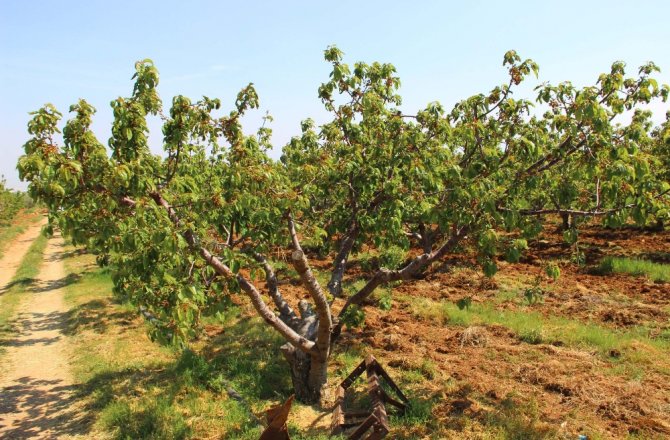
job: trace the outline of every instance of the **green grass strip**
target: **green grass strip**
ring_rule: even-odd
[[[516,310],[498,310],[490,305],[473,304],[468,308],[460,309],[456,304],[446,301],[437,302],[423,299],[415,302],[414,313],[423,318],[440,320],[446,324],[461,326],[488,324],[498,324],[510,329],[523,341],[534,344],[541,343],[559,343],[568,346],[594,348],[604,355],[610,355],[614,350],[621,351],[628,348],[636,341],[662,351],[670,351],[670,338],[650,338],[648,328],[638,327],[626,330],[615,330],[592,323],[584,323],[577,320],[556,316],[545,316],[536,311]]]
[[[601,273],[624,273],[639,276],[645,276],[656,282],[670,282],[670,264],[657,263],[646,260],[634,258],[614,257],[609,256],[604,258],[599,267]]]

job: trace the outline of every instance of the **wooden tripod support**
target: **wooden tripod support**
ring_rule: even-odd
[[[405,411],[408,400],[382,367],[372,355],[368,355],[338,387],[336,404],[332,418],[332,435],[337,435],[352,427],[357,427],[349,436],[348,440],[360,440],[368,431],[373,430],[364,440],[379,440],[384,438],[389,431],[388,418],[386,408],[386,404],[394,405],[401,413]],[[371,411],[346,411],[344,407],[345,395],[347,390],[363,372],[367,372],[367,390],[371,400]],[[400,401],[390,396],[381,386],[381,378],[392,389]]]

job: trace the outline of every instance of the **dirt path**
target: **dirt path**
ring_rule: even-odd
[[[5,342],[7,351],[5,357],[8,361],[8,366],[0,377],[0,439],[40,438],[57,438],[76,433],[77,419],[73,398],[74,386],[69,372],[68,357],[69,350],[63,332],[67,310],[63,297],[62,287],[68,281],[63,262],[63,239],[57,234],[47,244],[38,280],[28,288],[29,292],[20,304],[14,321],[15,337]],[[18,252],[14,246],[13,252],[6,257],[16,257]],[[21,237],[19,245],[28,246]]]
[[[30,225],[27,230],[18,237],[15,240],[6,250],[3,257],[0,260],[0,297],[6,291],[22,260],[28,251],[33,241],[39,236],[41,229],[46,223],[46,217],[39,222]]]

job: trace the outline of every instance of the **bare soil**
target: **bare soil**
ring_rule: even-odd
[[[436,267],[422,279],[407,282],[393,289],[393,308],[388,313],[374,307],[374,300],[368,303],[364,328],[346,330],[338,344],[337,351],[351,349],[373,354],[398,377],[408,370],[424,371],[424,378],[408,391],[415,396],[420,394],[437,402],[433,407],[432,415],[444,429],[444,438],[480,438],[475,427],[479,422],[481,427],[507,423],[519,413],[519,429],[532,426],[532,437],[541,436],[573,438],[582,433],[613,439],[636,433],[644,438],[670,438],[670,360],[664,351],[649,355],[650,347],[633,347],[630,356],[640,355],[639,362],[619,363],[616,352],[609,358],[591,348],[578,348],[546,343],[527,344],[505,326],[493,324],[466,328],[417,317],[410,298],[424,297],[433,300],[455,302],[467,295],[475,303],[488,304],[501,310],[533,311],[548,317],[558,317],[622,331],[644,327],[657,334],[670,328],[670,283],[653,283],[643,277],[618,274],[598,275],[593,271],[604,255],[633,256],[667,263],[670,256],[670,231],[659,232],[634,229],[608,230],[594,224],[581,233],[580,243],[587,259],[586,267],[570,262],[572,250],[564,244],[560,232],[548,232],[530,244],[530,249],[520,263],[510,264],[500,261],[498,274],[491,280],[484,277],[472,258],[450,255],[443,267]],[[532,287],[535,276],[543,274],[544,262],[559,261],[562,276],[555,282],[544,276],[541,286],[544,292],[544,301],[529,308],[519,293],[514,300],[501,300],[501,293]],[[294,301],[308,295],[291,282],[282,286],[282,292]],[[402,433],[402,438],[432,438],[436,433],[420,430]],[[328,261],[312,259],[313,266],[320,270],[329,270]],[[349,280],[363,273],[353,260]]]

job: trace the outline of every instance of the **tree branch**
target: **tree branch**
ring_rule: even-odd
[[[135,201],[127,196],[125,196],[120,199],[120,203],[125,206],[130,207],[135,207],[136,203]]]
[[[330,280],[327,286],[333,298],[341,296],[342,290],[342,281],[349,255],[358,236],[359,230],[356,220],[351,223],[351,224],[349,229],[341,241],[340,249],[333,262],[333,269]]]
[[[597,209],[590,211],[570,209],[539,209],[535,210],[527,209],[518,210],[519,215],[536,216],[552,214],[561,214],[570,215],[578,217],[594,217],[608,215],[623,209],[631,208],[635,206],[635,204],[629,204],[624,206],[601,211]],[[509,212],[513,210],[506,208],[499,208],[500,211]]]
[[[409,279],[418,274],[423,272],[431,263],[441,258],[448,252],[454,248],[467,234],[469,227],[464,225],[454,233],[449,240],[444,243],[435,251],[428,253],[424,253],[416,257],[401,269],[395,270],[391,270],[384,268],[379,269],[366,285],[348,299],[338,315],[338,318],[342,318],[350,306],[354,304],[360,304],[378,287],[389,282],[404,280]],[[338,324],[338,334],[341,324]]]
[[[316,307],[316,314],[318,318],[318,325],[316,343],[317,349],[323,360],[327,359],[330,348],[330,339],[332,324],[332,317],[329,304],[325,295],[318,281],[312,272],[298,239],[293,218],[289,211],[287,217],[288,227],[293,245],[292,262],[294,267],[300,276],[303,284],[307,289]]]
[[[260,293],[255,286],[240,274],[234,274],[231,269],[209,251],[198,244],[198,240],[190,229],[180,233],[192,249],[198,253],[219,275],[227,279],[236,279],[242,290],[250,299],[258,314],[271,326],[277,331],[290,343],[297,348],[305,352],[313,352],[316,346],[314,342],[307,339],[299,334],[276,316],[265,303]],[[149,195],[157,204],[165,209],[170,219],[177,228],[182,224],[176,212],[162,196],[157,191]]]
[[[266,283],[270,296],[280,313],[279,318],[292,328],[297,331],[300,325],[300,319],[283,297],[279,291],[278,286],[278,281],[274,270],[267,260],[266,257],[250,248],[243,250],[252,256],[263,268],[266,275]]]

